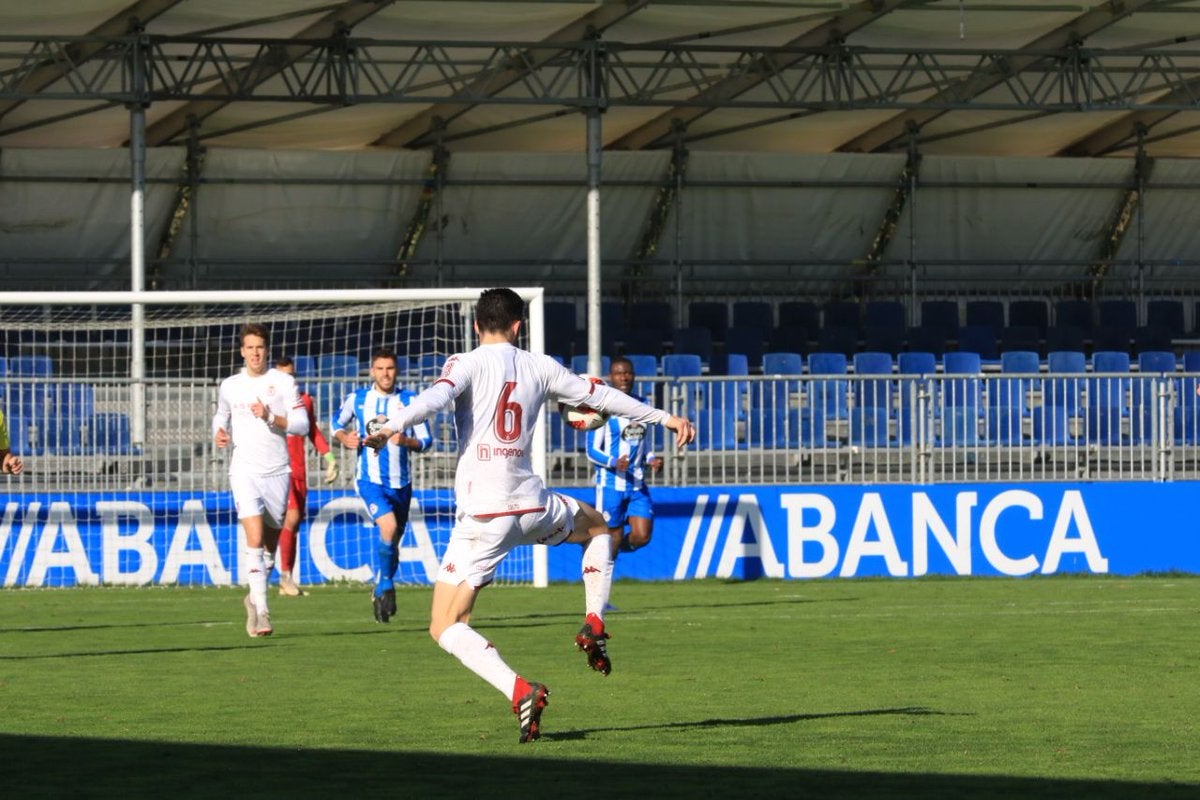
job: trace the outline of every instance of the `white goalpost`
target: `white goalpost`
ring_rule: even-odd
[[[318,425],[341,465],[341,477],[331,487],[321,483],[323,468],[311,443],[306,444],[309,494],[305,521],[300,525],[297,568],[302,583],[369,580],[376,530],[354,491],[356,455],[332,439],[330,425],[345,395],[369,382],[370,353],[383,346],[398,354],[398,385],[416,392],[433,382],[447,356],[474,348],[473,309],[481,289],[335,290],[151,292],[25,292],[0,295],[0,404],[8,423],[12,450],[27,463],[24,475],[0,477],[0,579],[4,586],[66,586],[78,584],[228,584],[238,582],[238,529],[229,494],[226,453],[212,445],[210,426],[219,382],[242,367],[237,333],[245,322],[263,323],[271,331],[270,358],[291,357],[300,388],[312,395]],[[431,583],[453,522],[453,480],[457,442],[450,412],[429,420],[435,444],[428,452],[410,454],[415,499],[401,546],[400,583]],[[547,585],[546,548],[519,548],[503,564],[496,583]],[[529,324],[521,346],[544,352],[542,289],[517,288],[529,307]],[[546,475],[545,414],[535,430],[534,468]]]

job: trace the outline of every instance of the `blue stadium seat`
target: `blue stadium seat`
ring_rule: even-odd
[[[703,373],[703,366],[699,355],[692,354],[668,354],[661,359],[661,366],[663,375],[672,379],[701,377]],[[700,382],[688,382],[679,384],[685,388],[683,394],[686,400],[685,415],[692,416],[697,409],[706,407],[707,396],[705,384]]]
[[[766,329],[759,327],[750,327],[734,326],[727,329],[725,343],[725,352],[732,354],[741,354],[746,357],[748,366],[756,370],[760,368],[765,347]]]
[[[724,302],[714,301],[693,301],[688,304],[688,328],[703,328],[709,330],[711,342],[724,342],[725,333],[729,326],[729,312],[728,307]]]
[[[1122,299],[1110,299],[1100,301],[1098,305],[1098,323],[1101,328],[1108,327],[1116,327],[1131,331],[1136,328],[1138,324],[1136,303],[1132,300]]]
[[[908,326],[907,313],[903,304],[898,301],[871,301],[865,304],[863,322],[864,326],[875,326],[904,329]]]
[[[808,394],[809,400],[809,407],[815,415],[822,415],[827,419],[846,419],[848,415],[848,381],[832,377],[847,375],[848,360],[843,353],[827,352],[818,352],[811,354],[808,361],[809,375],[815,379],[810,381]]]
[[[766,348],[767,351],[782,352],[792,352],[802,354],[809,352],[810,330],[818,330],[817,328],[809,329],[800,326],[790,325],[779,325],[770,332]]]
[[[693,354],[699,356],[704,363],[708,363],[711,359],[713,350],[713,338],[709,329],[704,327],[687,327],[675,329],[672,339],[673,343],[672,350],[673,354]]]
[[[1183,338],[1186,333],[1183,302],[1179,300],[1165,299],[1147,301],[1147,310],[1146,325],[1165,331],[1169,339],[1176,339]]]
[[[846,325],[824,326],[819,332],[814,355],[818,353],[838,353],[849,359],[858,349],[858,328]]]
[[[1056,324],[1048,327],[1045,339],[1045,348],[1048,353],[1058,351],[1081,351],[1085,349],[1086,338],[1084,330],[1076,325],[1066,324]]]
[[[779,314],[778,325],[782,327],[798,327],[811,333],[820,329],[821,325],[819,308],[815,303],[808,301],[784,301],[779,304],[778,310]]]
[[[360,362],[356,356],[348,354],[327,354],[318,357],[316,367],[316,375],[322,377],[358,377],[361,371]]]
[[[576,374],[581,375],[589,374],[588,363],[588,354],[574,355],[570,361],[570,365],[569,369]],[[601,364],[600,374],[595,376],[602,378],[607,382],[607,377],[609,373],[611,365],[611,358],[608,356],[601,356],[600,360]]]
[[[1007,378],[1005,374],[1019,374],[1027,376],[1038,376],[1040,368],[1040,359],[1037,352],[1015,350],[1002,353],[1000,361],[1001,376],[993,379],[989,382],[988,403],[990,408],[1015,408],[1023,416],[1028,416],[1030,407],[1027,401],[1027,394],[1032,390],[1039,390],[1041,382],[1037,377]]]
[[[893,405],[892,388],[893,363],[891,354],[886,352],[861,352],[854,355],[853,363],[855,375],[886,376],[886,378],[864,380],[855,382],[856,406],[862,407],[885,408],[890,413]]]
[[[756,328],[768,330],[775,326],[773,309],[770,302],[764,301],[735,301],[732,306],[731,327]]]
[[[8,357],[8,375],[14,377],[45,377],[54,375],[54,366],[53,359],[46,355],[17,355]]]
[[[732,406],[720,406],[710,409],[700,409],[696,415],[697,448],[702,451],[731,450],[738,448],[736,411]]]
[[[953,337],[956,333],[947,336],[940,327],[929,327],[921,326],[908,329],[906,338],[908,350],[912,352],[925,352],[935,354],[938,358],[949,350],[948,340]],[[897,357],[903,354],[898,353]]]
[[[1036,328],[1039,338],[1043,338],[1049,325],[1049,312],[1046,303],[1041,300],[1016,300],[1009,303],[1008,311],[1008,320],[1009,326],[1023,326]]]
[[[1043,446],[1063,446],[1077,444],[1077,438],[1073,433],[1070,420],[1073,415],[1067,408],[1061,405],[1049,404],[1044,404],[1033,411],[1033,440]]]
[[[116,412],[99,412],[93,418],[91,429],[91,451],[97,454],[110,455],[127,455],[134,454],[141,448],[133,448],[130,421],[128,414]]]
[[[628,328],[654,328],[660,332],[660,337],[665,338],[676,327],[674,310],[671,303],[663,301],[636,301],[631,304],[628,319]]]
[[[1153,437],[1154,423],[1158,416],[1158,399],[1161,382],[1165,379],[1175,384],[1176,362],[1174,351],[1147,351],[1139,353],[1137,360],[1139,375],[1131,379],[1132,383],[1130,416],[1131,420],[1131,437],[1134,442],[1151,441]]]
[[[924,329],[940,331],[944,338],[954,338],[960,326],[959,308],[957,302],[948,300],[928,300],[921,303],[921,314],[919,326]]]
[[[1200,378],[1193,376],[1200,375],[1200,351],[1193,350],[1183,353],[1183,370],[1186,375],[1179,380],[1178,402],[1175,409],[1175,442],[1179,444],[1196,445],[1200,443]]]
[[[851,445],[866,448],[884,448],[896,445],[898,441],[892,438],[890,431],[890,413],[888,408],[876,406],[858,406],[850,410],[850,426],[849,441]]]
[[[1084,375],[1086,371],[1086,358],[1082,351],[1051,351],[1047,357],[1047,369],[1051,376],[1043,382],[1044,400],[1043,405],[1062,407],[1068,416],[1076,416],[1085,385],[1083,377],[1052,377],[1058,375]]]
[[[822,328],[839,327],[846,327],[851,328],[857,333],[862,323],[860,306],[857,302],[847,301],[829,301],[822,305]]]
[[[1094,444],[1115,445],[1127,443],[1128,439],[1122,431],[1122,418],[1129,416],[1129,405],[1126,395],[1130,387],[1130,379],[1106,375],[1089,378],[1086,415],[1089,440]],[[1128,353],[1119,351],[1101,351],[1092,354],[1092,373],[1129,373],[1130,361]]]
[[[1069,325],[1081,330],[1085,338],[1090,338],[1093,328],[1093,310],[1091,304],[1085,300],[1060,300],[1055,303],[1054,325]]]
[[[799,392],[800,388],[799,376],[803,374],[803,357],[797,353],[773,352],[764,354],[763,365],[763,374],[767,379],[771,376],[796,376],[797,380],[766,380],[755,384],[755,391],[751,399],[752,406],[759,408],[785,408],[789,406],[791,395]]]
[[[623,353],[627,355],[631,353],[660,357],[664,351],[664,336],[671,335],[656,327],[630,327],[626,329],[622,347]]]
[[[624,321],[624,308],[622,304],[616,301],[602,301],[600,308],[601,338],[601,351],[607,353],[617,353],[617,343],[623,341],[625,328]]]
[[[982,360],[993,361],[999,357],[998,342],[996,332],[990,325],[980,324],[963,326],[959,329],[958,338],[958,351],[978,354]]]
[[[1023,325],[1010,325],[1001,332],[1000,341],[1000,349],[1002,353],[1008,351],[1030,351],[1039,352],[1042,344],[1042,335],[1035,326]]]
[[[1006,327],[1005,310],[1002,302],[993,300],[974,300],[966,302],[964,322],[966,326],[985,326],[991,328],[994,335],[998,336],[1004,327]]]
[[[948,409],[952,408],[967,409],[977,418],[981,415],[982,387],[981,379],[982,369],[982,360],[978,353],[958,351],[945,354],[943,358],[943,370],[946,377],[941,384],[940,400],[944,408]]]

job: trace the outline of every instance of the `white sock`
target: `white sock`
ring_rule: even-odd
[[[455,623],[446,629],[438,639],[438,645],[447,652],[459,659],[463,665],[492,685],[508,699],[512,698],[517,675],[503,660],[494,646],[476,631],[464,623]]]
[[[263,558],[265,574],[269,577],[275,566],[275,553],[269,551],[264,548],[263,553]]]
[[[611,554],[611,535],[606,533],[592,538],[585,547],[582,560],[582,577],[585,589],[585,613],[595,614],[602,619],[604,609],[610,597],[613,569]]]
[[[246,566],[246,574],[251,600],[259,611],[267,611],[267,574],[264,562],[264,551],[262,547],[255,548],[247,547],[244,551]]]

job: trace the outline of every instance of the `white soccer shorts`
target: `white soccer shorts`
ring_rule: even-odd
[[[282,528],[289,493],[290,473],[275,475],[237,475],[230,473],[230,485],[238,519],[262,515],[267,526],[276,529]]]
[[[578,502],[567,496],[549,493],[545,510],[514,515],[487,517],[459,516],[453,529],[436,580],[456,586],[465,580],[477,590],[491,582],[499,565],[511,549],[519,545],[530,544],[556,545],[567,539],[574,530],[574,521],[579,508]]]

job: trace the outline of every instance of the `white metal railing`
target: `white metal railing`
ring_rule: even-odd
[[[1164,480],[1200,478],[1200,374],[1079,373],[987,374],[938,374],[920,376],[715,376],[639,379],[639,389],[658,405],[691,418],[699,430],[697,445],[676,453],[659,427],[649,433],[667,465],[655,482],[679,485],[797,484],[1089,480]],[[212,446],[209,428],[218,387],[211,380],[146,380],[146,441],[141,448],[131,445],[126,418],[132,398],[130,380],[106,379],[88,383],[10,378],[0,382],[15,449],[24,454],[29,474],[0,484],[8,491],[106,491],[132,487],[223,491],[227,480],[223,455]],[[548,469],[554,485],[587,485],[593,480],[583,435],[565,430],[557,414],[548,413]],[[454,464],[453,419],[444,414],[431,421],[436,447],[413,459],[415,484],[427,488],[451,486]],[[305,379],[324,430],[342,396],[362,379]],[[346,475],[352,475],[354,454],[334,446]],[[424,382],[414,374],[410,387]]]

